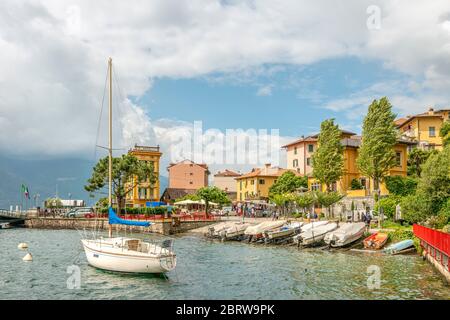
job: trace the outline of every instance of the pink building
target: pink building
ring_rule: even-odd
[[[170,164],[167,169],[169,173],[169,184],[168,188],[189,189],[198,189],[202,187],[208,186],[208,178],[209,172],[207,164],[197,164],[189,160],[185,160],[174,164]]]

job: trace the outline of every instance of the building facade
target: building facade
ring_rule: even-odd
[[[225,169],[227,170],[217,172],[214,176],[214,178],[213,185],[218,188],[226,192],[237,192],[236,180],[234,179],[242,175],[241,173],[235,172],[231,170]]]
[[[150,181],[150,177],[143,182],[137,184],[135,180],[131,183],[136,184],[133,189],[127,194],[126,199],[126,207],[142,207],[147,206],[149,202],[159,201],[160,187],[159,175],[160,173],[160,159],[162,155],[160,151],[159,146],[154,147],[150,146],[140,146],[136,145],[133,149],[129,150],[129,154],[131,154],[137,157],[139,161],[144,161],[153,163],[154,173],[156,178],[156,182],[152,184]]]
[[[334,191],[345,193],[349,196],[368,196],[373,192],[374,188],[373,181],[361,174],[358,169],[356,161],[358,157],[358,151],[361,144],[361,137],[353,133],[346,131],[342,131],[342,136],[341,143],[344,147],[343,156],[344,154],[344,174],[339,181],[335,182],[332,187]],[[407,176],[407,149],[417,143],[402,139],[398,141],[394,148],[396,156],[396,161],[397,165],[390,170],[389,174],[394,175]],[[326,191],[326,186],[322,184],[316,179],[312,177],[312,163],[305,171],[301,169],[297,171],[303,175],[308,176],[308,189],[314,191]],[[289,156],[289,153],[293,153],[293,147],[297,146],[297,150],[302,150],[306,144],[312,144],[312,139],[316,139],[314,147],[317,148],[317,141],[318,135],[314,135],[306,138],[303,138],[285,146],[288,153],[287,159],[292,159],[293,155]],[[354,179],[358,181],[362,186],[362,190],[351,190],[351,184]],[[384,184],[380,183],[380,190],[382,195],[386,195],[388,192]],[[294,166],[295,162],[288,161],[288,169],[294,170],[299,169]],[[311,158],[313,152],[304,153],[306,158]],[[305,163],[309,160],[305,159],[299,159],[299,163]]]
[[[167,169],[169,173],[169,184],[168,188],[183,189],[192,189],[196,190],[202,187],[208,186],[208,177],[210,173],[206,164],[198,164],[193,162],[189,160],[185,160],[180,162],[169,165]]]
[[[288,171],[291,171],[300,176],[300,174],[295,170],[290,170],[277,167],[273,167],[272,168],[270,164],[266,164],[263,168],[253,168],[250,172],[235,178],[236,182],[237,196],[237,201],[258,200],[267,200],[269,196],[269,189],[277,180],[282,174]]]
[[[425,150],[435,149],[440,150],[443,148],[442,139],[439,134],[441,128],[443,123],[450,120],[450,109],[435,110],[431,107],[427,112],[411,116],[407,116],[406,118],[400,118],[395,121],[397,127],[404,138],[418,143],[418,147]]]

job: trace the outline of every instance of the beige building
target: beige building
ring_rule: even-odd
[[[213,182],[214,186],[215,186],[220,189],[227,192],[236,192],[237,190],[236,181],[235,179],[240,176],[241,176],[241,173],[236,172],[226,169],[227,170],[217,172],[214,176],[214,180]]]
[[[208,177],[210,173],[206,164],[197,164],[189,160],[185,160],[174,164],[170,164],[167,169],[169,173],[169,184],[168,188],[185,189],[192,189],[196,190],[202,187],[208,186]]]

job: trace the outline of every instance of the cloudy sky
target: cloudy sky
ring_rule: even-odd
[[[428,107],[449,107],[450,92],[450,2],[446,0],[421,1],[401,0],[260,1],[169,0],[137,1],[36,1],[2,0],[0,7],[0,152],[11,157],[93,157],[96,143],[106,144],[106,110],[101,111],[108,57],[112,56],[114,65],[114,145],[124,150],[135,143],[162,146],[166,155],[179,137],[190,132],[194,121],[202,121],[203,130],[212,129],[219,133],[229,129],[279,129],[281,143],[302,135],[317,131],[323,119],[334,117],[343,128],[359,132],[362,118],[371,99],[388,96],[399,116],[425,111]]]

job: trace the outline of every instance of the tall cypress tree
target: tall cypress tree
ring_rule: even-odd
[[[387,98],[384,97],[379,100],[374,100],[368,109],[368,112],[363,122],[362,139],[362,143],[359,152],[357,163],[359,170],[365,175],[373,180],[375,192],[379,196],[379,183],[389,174],[389,170],[395,166],[395,152],[393,148],[397,141],[397,131],[394,124],[395,115],[392,111],[392,106]]]
[[[334,124],[334,119],[329,119],[321,122],[321,128],[318,140],[318,147],[312,158],[313,174],[314,178],[318,179],[322,183],[326,184],[327,191],[331,191],[331,185],[339,180],[343,174],[344,157],[343,156],[343,147],[341,143],[341,131],[338,126],[339,125]]]

